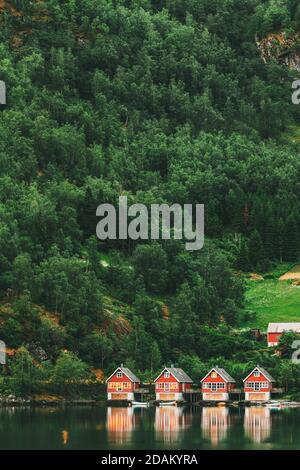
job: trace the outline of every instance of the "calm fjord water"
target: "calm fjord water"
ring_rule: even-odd
[[[98,407],[46,408],[12,408],[0,409],[0,449],[170,449],[300,449],[300,409],[271,410],[264,407],[258,407],[230,409],[225,407],[190,408],[186,407],[153,407],[147,408]]]

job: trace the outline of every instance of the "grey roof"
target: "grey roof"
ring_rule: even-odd
[[[222,368],[217,367],[219,366],[214,367],[214,368],[218,374],[219,373],[227,382],[234,383],[235,383],[235,379],[228,373]]]
[[[232,383],[236,383],[235,379],[226,372],[225,369],[221,368],[217,366],[215,366],[205,375],[201,381],[202,383],[206,378],[209,374],[210,374],[212,370],[214,370],[227,382]]]
[[[119,370],[125,375],[133,382],[141,383],[141,380],[128,368],[122,366],[124,365],[122,365],[116,369],[107,379],[106,382]]]
[[[287,322],[277,323],[273,322],[275,323],[269,323],[268,326],[267,332],[270,333],[279,333],[291,331],[298,333],[300,333],[300,322]]]
[[[171,367],[167,367],[163,370],[166,370],[170,372],[178,381],[179,382],[184,382],[184,383],[188,382],[193,383],[192,379],[180,368]],[[161,375],[160,373],[159,377]]]
[[[262,372],[262,374],[272,382],[275,382],[275,379],[271,376],[269,372],[264,369],[263,367],[259,366],[256,367]]]
[[[134,382],[140,382],[140,379],[128,368],[122,366],[118,368]]]
[[[192,379],[181,369],[178,367],[165,367],[161,372],[156,378],[154,381],[155,382],[156,382],[164,371],[166,370],[172,374],[178,382],[184,382],[184,383],[188,382],[193,383]]]
[[[257,365],[248,375],[244,380],[244,381],[251,375],[253,371],[257,369],[271,382],[276,382],[274,378],[271,376],[269,372],[264,369],[264,368],[259,365]]]

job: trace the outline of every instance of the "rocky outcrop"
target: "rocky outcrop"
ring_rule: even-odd
[[[292,36],[288,36],[283,32],[278,33],[271,33],[260,41],[256,36],[255,40],[263,61],[267,63],[274,60],[280,64],[287,66],[291,70],[300,71],[300,33],[296,33]]]

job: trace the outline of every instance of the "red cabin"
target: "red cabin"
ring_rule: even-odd
[[[252,371],[247,377],[243,380],[244,384],[245,400],[256,401],[266,401],[270,400],[271,394],[275,380],[265,369],[258,365]]]
[[[203,400],[212,401],[225,401],[229,400],[229,394],[232,390],[236,388],[236,383],[234,379],[223,369],[216,366],[211,369],[205,377],[201,380]]]
[[[134,400],[134,395],[136,391],[140,388],[141,382],[129,369],[122,365],[116,369],[106,381],[107,385],[107,400],[113,400],[130,401]]]
[[[299,334],[300,334],[300,323],[298,322],[292,322],[288,323],[269,323],[267,333],[267,339],[268,347],[270,347],[277,346],[282,335],[286,332],[293,332]]]
[[[183,395],[185,392],[191,389],[193,381],[181,368],[177,368],[173,367],[165,367],[159,375],[154,382],[155,384],[156,400],[161,401],[184,401]]]

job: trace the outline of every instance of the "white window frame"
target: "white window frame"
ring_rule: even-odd
[[[121,371],[117,371],[116,375],[118,378],[122,378],[123,376],[123,372]]]
[[[213,392],[215,392],[221,390],[225,390],[225,383],[223,382],[204,382],[203,385],[203,389],[208,389]]]
[[[252,381],[250,382],[246,382],[245,386],[246,388],[250,388],[255,391],[259,391],[264,388],[269,389],[269,384],[268,382],[256,381]]]
[[[259,370],[255,370],[254,373],[254,377],[259,377],[260,375],[260,371]]]
[[[164,378],[170,378],[170,372],[169,371],[165,371],[164,374]]]

